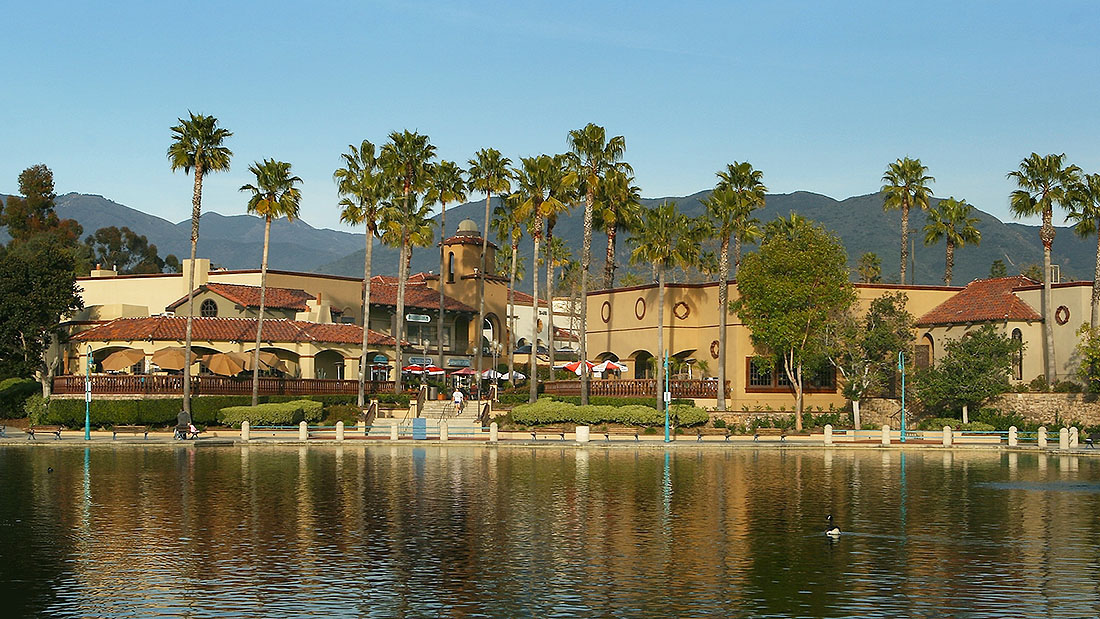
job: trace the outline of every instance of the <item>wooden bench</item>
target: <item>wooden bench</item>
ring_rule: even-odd
[[[537,434],[548,434],[560,436],[561,441],[565,441],[565,435],[568,430],[563,427],[542,427],[529,430],[533,440],[537,440]]]
[[[787,435],[787,430],[783,428],[773,428],[761,427],[754,430],[753,441],[758,443],[760,436],[771,437],[778,436],[781,442],[785,442]]]
[[[705,436],[723,436],[725,441],[728,442],[732,433],[729,428],[721,429],[723,428],[701,428],[697,430],[697,442],[703,442]]]
[[[37,440],[35,435],[38,433],[53,434],[57,440],[60,440],[63,426],[32,426],[27,429],[27,433],[32,440]]]
[[[637,428],[618,427],[616,428],[607,428],[602,433],[605,437],[605,442],[610,442],[610,435],[623,436],[633,436],[636,442],[639,442],[639,435],[641,430]]]
[[[142,434],[144,439],[147,439],[148,431],[148,426],[140,425],[118,425],[113,427],[112,432],[112,441],[116,438],[119,433],[127,433],[136,435],[138,434]]]

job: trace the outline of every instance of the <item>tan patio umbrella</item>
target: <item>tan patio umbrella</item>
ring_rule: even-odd
[[[182,347],[167,347],[154,352],[151,358],[151,362],[160,368],[166,370],[182,370],[185,365],[185,349]],[[193,362],[198,360],[196,355],[192,354],[192,358]]]
[[[281,361],[275,353],[261,351],[259,355],[260,361],[262,365],[260,369],[279,369],[285,371],[285,364],[280,367]],[[254,352],[252,353],[246,353],[250,358],[253,358]]]
[[[204,360],[209,370],[213,373],[225,376],[233,376],[247,369],[251,366],[250,357],[244,353],[216,353],[205,357]]]
[[[106,371],[119,371],[127,369],[139,362],[144,360],[145,353],[141,350],[137,349],[124,349],[111,354],[101,361],[102,368]]]

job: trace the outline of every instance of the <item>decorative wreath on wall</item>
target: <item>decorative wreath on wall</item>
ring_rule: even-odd
[[[1063,305],[1058,307],[1055,312],[1055,319],[1058,325],[1065,325],[1069,320],[1070,316],[1070,312],[1068,307]]]
[[[635,312],[636,318],[640,320],[644,317],[646,310],[646,304],[644,298],[639,297],[636,302],[635,307]]]
[[[690,313],[690,308],[685,302],[681,301],[675,304],[672,309],[673,315],[678,319],[683,320],[687,318]]]
[[[710,345],[710,353],[713,359],[718,359],[719,357],[720,349],[719,340],[713,340]]]
[[[602,305],[601,312],[601,318],[604,323],[608,323],[610,319],[611,310],[611,306],[609,302],[605,300]]]

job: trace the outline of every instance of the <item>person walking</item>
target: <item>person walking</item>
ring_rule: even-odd
[[[454,391],[452,395],[453,402],[458,415],[462,414],[464,406],[464,395],[460,389],[456,386]]]

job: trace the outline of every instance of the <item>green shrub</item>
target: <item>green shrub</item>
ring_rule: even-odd
[[[325,416],[320,425],[335,426],[338,422],[343,421],[346,427],[355,425],[359,422],[360,412],[358,406],[343,404],[338,404],[329,406],[324,409]]]
[[[243,421],[248,420],[252,426],[263,425],[294,425],[303,421],[312,422],[320,421],[323,413],[323,407],[322,403],[310,400],[294,400],[286,402],[276,402],[261,404],[254,406],[234,406],[223,408],[218,415],[218,421],[223,425],[234,427],[239,427]]]
[[[953,429],[965,431],[995,431],[998,429],[991,423],[980,421],[975,421],[965,424],[961,423],[961,420],[953,418],[929,418],[921,421],[918,425],[918,430],[941,430],[945,426],[951,426]]]
[[[1080,393],[1084,390],[1082,386],[1072,381],[1060,381],[1055,383],[1052,388],[1052,392],[1063,393]]]
[[[1049,391],[1049,385],[1044,375],[1040,375],[1030,381],[1029,386],[1030,391],[1035,392],[1045,392]]]
[[[727,424],[725,420],[720,418],[714,420],[713,425],[716,428],[726,428]]]
[[[516,423],[527,425],[541,425],[559,423],[572,423],[584,425],[595,425],[603,423],[613,423],[638,426],[656,426],[664,424],[664,413],[653,407],[639,404],[619,405],[593,404],[582,406],[549,398],[540,398],[535,404],[520,404],[513,409],[511,416]],[[693,406],[679,404],[671,406],[670,413],[679,425],[697,425],[709,421],[709,415],[703,410]]]
[[[45,423],[43,420],[47,414],[47,402],[39,392],[27,398],[24,403],[24,413],[31,425],[41,425]]]
[[[28,398],[36,393],[41,394],[41,385],[33,379],[19,378],[9,378],[0,381],[0,419],[16,418],[24,416],[24,404]]]
[[[677,427],[687,427],[699,425],[706,423],[710,418],[708,413],[704,410],[693,405],[674,404],[670,406],[670,415],[675,421]]]

